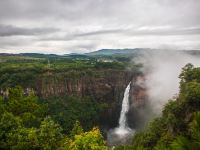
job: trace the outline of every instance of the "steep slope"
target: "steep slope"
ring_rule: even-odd
[[[125,146],[121,146],[115,149],[119,150],[121,149],[152,150],[150,149],[158,150],[162,149],[163,150],[199,150],[200,148],[200,68],[194,68],[190,63],[184,67],[182,72],[180,76],[181,80],[180,85],[180,92],[178,96],[175,101],[171,99],[164,108],[161,116],[155,119],[148,125],[144,131],[137,133],[133,139],[132,145]]]

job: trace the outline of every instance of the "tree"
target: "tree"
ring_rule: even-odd
[[[11,149],[16,149],[16,150],[20,149],[21,150],[33,149],[37,149],[41,148],[39,146],[38,136],[37,133],[37,129],[35,128],[25,128],[21,127],[23,128],[19,128],[14,132],[10,133],[8,139],[8,144],[10,145]]]
[[[2,96],[0,96],[0,118],[1,116],[6,110],[6,106],[4,100]]]
[[[20,128],[21,128],[21,121],[19,117],[15,117],[12,113],[6,112],[1,116],[0,125],[0,148],[5,149],[9,149],[11,145],[8,144],[9,140],[9,135],[15,132]]]
[[[39,142],[42,149],[48,150],[55,149],[60,146],[61,143],[60,143],[63,137],[62,130],[62,129],[59,125],[59,124],[54,123],[54,121],[49,117],[48,117],[44,119],[41,123],[39,130]]]
[[[171,145],[172,149],[175,150],[192,150],[191,143],[190,142],[186,137],[182,136],[178,136],[173,142]]]
[[[83,133],[83,129],[79,121],[77,120],[75,123],[73,128],[70,133],[70,137],[73,138],[74,138],[75,135],[79,135]]]
[[[185,82],[191,79],[191,74],[192,76],[191,72],[194,67],[191,63],[189,63],[185,65],[182,69],[182,71],[180,75],[179,76],[180,80],[181,78],[181,83],[184,82]]]
[[[167,148],[166,144],[162,142],[158,142],[154,148],[152,149],[155,150],[170,150],[170,148]]]
[[[34,93],[33,91],[29,93],[27,94],[29,95],[24,95],[24,93],[23,89],[19,86],[17,86],[17,87],[9,89],[9,93],[7,101],[7,103],[5,103],[6,107],[6,110],[13,113],[13,114],[18,116],[22,118],[23,124],[27,127],[34,127],[39,126],[40,122],[44,116],[44,115],[47,110],[46,106],[38,103],[38,98]]]
[[[79,135],[75,135],[75,138],[73,142],[71,142],[70,147],[70,149],[77,150],[106,150],[108,149],[102,135],[101,134],[99,129],[98,128],[94,128],[90,131],[86,132]]]
[[[200,149],[200,111],[196,112],[195,111],[193,121],[191,122],[190,127],[191,136],[193,140],[193,146],[194,144],[196,149]]]

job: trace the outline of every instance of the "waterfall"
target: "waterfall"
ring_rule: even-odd
[[[129,110],[129,94],[131,81],[126,88],[124,94],[124,96],[122,101],[122,105],[119,121],[119,125],[116,129],[115,127],[115,133],[121,136],[124,136],[131,133],[133,131],[128,127],[126,115]]]
[[[120,115],[119,120],[119,126],[116,128],[109,130],[108,135],[107,133],[107,138],[109,146],[112,147],[116,145],[124,144],[131,141],[131,139],[135,131],[135,130],[128,127],[127,119],[126,114],[128,113],[129,109],[129,96],[131,81],[127,86],[124,92],[124,96],[122,102],[122,106]]]
[[[124,94],[123,100],[122,103],[122,107],[119,120],[119,128],[125,129],[127,125],[126,113],[128,112],[129,108],[129,94],[131,81],[126,88]]]

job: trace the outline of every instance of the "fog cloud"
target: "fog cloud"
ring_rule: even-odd
[[[171,99],[179,93],[179,85],[180,79],[178,78],[180,73],[181,73],[182,68],[188,63],[192,63],[194,66],[199,67],[200,65],[200,60],[198,56],[190,55],[184,52],[172,51],[166,50],[168,51],[160,51],[159,50],[149,53],[148,52],[144,53],[140,59],[138,59],[138,62],[142,63],[144,66],[143,70],[146,76],[146,85],[149,98],[150,105],[153,109],[154,112],[159,114],[161,111],[163,107],[168,101],[170,99]]]

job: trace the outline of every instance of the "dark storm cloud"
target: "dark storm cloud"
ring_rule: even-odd
[[[173,42],[179,47],[186,48],[194,48],[199,49],[200,42],[199,38],[200,34],[200,15],[199,11],[200,5],[200,0],[123,0],[43,0],[0,0],[0,42],[2,43],[0,46],[0,53],[2,47],[10,49],[11,48],[20,49],[22,44],[25,49],[44,49],[44,52],[47,52],[49,48],[54,49],[58,49],[58,53],[65,53],[74,49],[78,48],[87,50],[87,45],[93,45],[94,48],[108,48],[139,47],[148,47],[155,48],[161,45],[168,45]],[[32,38],[33,43],[25,44],[21,39],[19,35]],[[12,37],[13,43],[17,43],[15,48],[14,44],[6,44],[7,36]],[[156,39],[152,37],[156,35]],[[154,43],[151,41],[157,41]]]
[[[26,36],[39,35],[52,33],[58,31],[58,29],[52,28],[25,28],[17,27],[9,25],[1,25],[0,23],[0,36],[4,37],[5,36],[17,36],[21,35]]]

